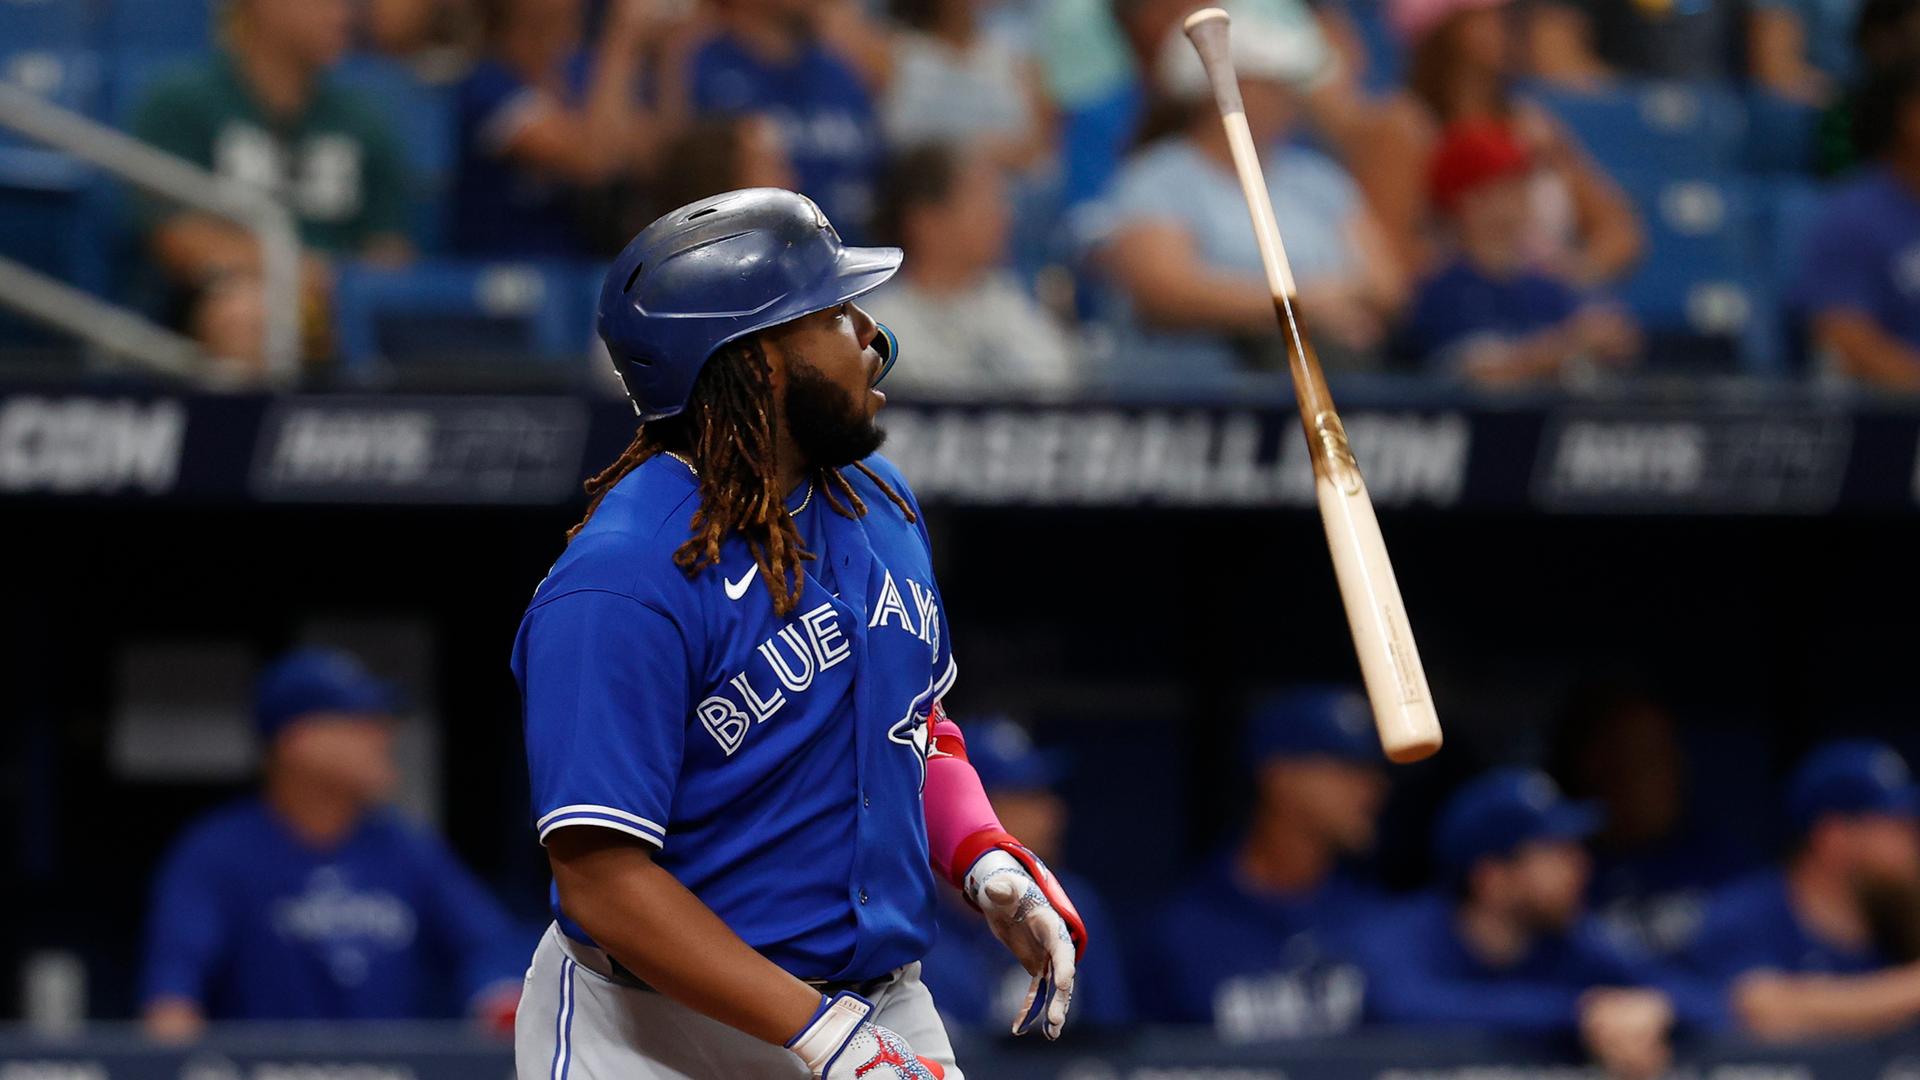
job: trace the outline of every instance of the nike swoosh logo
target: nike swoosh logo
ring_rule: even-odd
[[[729,599],[737,602],[745,593],[759,568],[757,563],[751,566],[738,582],[728,579],[723,580],[725,590]]]

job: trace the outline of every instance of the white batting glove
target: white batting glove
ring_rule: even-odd
[[[812,1022],[786,1046],[806,1063],[814,1080],[944,1080],[944,1070],[939,1063],[917,1056],[899,1034],[867,1020],[874,1007],[870,1001],[847,990],[824,999]]]
[[[979,856],[965,878],[965,896],[986,918],[991,929],[1033,978],[1021,1012],[1012,1025],[1013,1034],[1025,1034],[1039,1020],[1047,1039],[1059,1038],[1071,1003],[1078,959],[1085,942],[1085,930],[1075,909],[1045,864],[1024,847],[1005,843]]]

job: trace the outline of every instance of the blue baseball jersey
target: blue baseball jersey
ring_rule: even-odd
[[[613,488],[537,590],[516,641],[512,667],[521,686],[536,827],[543,842],[562,826],[595,826],[626,832],[657,848],[655,858],[755,949],[799,978],[844,980],[874,978],[924,955],[934,935],[934,889],[922,803],[930,707],[956,678],[945,613],[935,584],[928,535],[857,469],[843,471],[869,509],[857,520],[834,511],[823,491],[798,490],[787,501],[807,549],[799,603],[779,616],[744,539],[730,535],[716,565],[689,579],[672,561],[699,504],[697,483],[685,464],[661,454],[638,466]],[[891,464],[876,455],[866,463],[911,503],[906,483]],[[587,934],[558,910],[562,930],[582,941]]]
[[[938,939],[924,959],[921,975],[944,1017],[956,1025],[975,1027],[1003,1026],[1019,1013],[1032,979],[981,916],[950,889],[938,907]],[[1054,871],[1081,917],[1090,941],[1102,944],[1087,952],[1077,970],[1071,1009],[1077,1027],[1120,1028],[1132,1022],[1133,1014],[1128,984],[1103,901],[1091,883],[1073,873]]]
[[[758,113],[771,117],[778,126],[802,192],[816,201],[844,235],[855,242],[863,237],[873,208],[873,186],[885,152],[871,98],[859,75],[833,51],[818,43],[808,44],[784,64],[768,60],[726,36],[718,36],[699,48],[691,60],[691,97],[698,112],[727,114]]]
[[[1660,957],[1675,957],[1688,947],[1716,890],[1755,867],[1753,845],[1729,830],[1710,832],[1696,828],[1628,851],[1597,851],[1588,896],[1588,907],[1613,932],[1626,936],[1644,950]]]
[[[1764,969],[1785,973],[1862,974],[1890,966],[1892,962],[1873,948],[1851,949],[1831,944],[1814,936],[1793,909],[1784,873],[1770,869],[1727,886],[1713,896],[1684,956],[1689,968],[1710,979],[1726,983],[1749,971]]]
[[[1447,895],[1433,893],[1405,903],[1376,921],[1355,943],[1368,978],[1367,1018],[1394,1024],[1469,1025],[1497,1035],[1549,1035],[1577,1030],[1579,997],[1593,987],[1652,987],[1668,993],[1679,1021],[1693,1028],[1717,1029],[1727,1025],[1728,1015],[1718,990],[1659,963],[1587,916],[1565,933],[1540,936],[1514,963],[1496,967],[1480,959],[1458,934],[1455,904]]]
[[[514,925],[495,900],[438,839],[387,810],[370,813],[332,849],[316,849],[300,838],[263,802],[254,798],[196,823],[173,847],[157,876],[149,922],[142,1001],[172,996],[197,1002],[210,1018],[222,1020],[396,1020],[458,1015],[476,994],[500,982],[517,987],[532,934]]]
[[[1142,1005],[1153,1019],[1172,1022],[1210,1022],[1223,1040],[1248,1041],[1338,1034],[1356,1028],[1362,1019],[1367,977],[1353,959],[1352,934],[1382,903],[1374,892],[1345,874],[1335,874],[1315,888],[1282,895],[1259,893],[1242,881],[1230,856],[1222,858],[1160,913],[1152,939],[1143,990],[1153,993]]]

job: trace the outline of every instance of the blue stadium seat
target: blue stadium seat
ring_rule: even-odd
[[[33,94],[59,106],[90,116],[95,115],[101,96],[101,64],[97,53],[82,49],[12,49],[0,38],[0,81]],[[50,153],[37,144],[0,127],[0,150],[10,151],[20,148],[31,148],[34,154]],[[0,177],[7,171],[0,167]]]
[[[153,49],[128,48],[111,55],[104,91],[103,119],[123,129],[129,126],[137,109],[156,80],[192,62],[198,54],[169,49]]]
[[[341,64],[334,75],[341,83],[374,99],[406,151],[413,188],[415,214],[410,232],[416,245],[431,253],[445,249],[446,222],[443,207],[452,188],[458,155],[455,107],[452,88],[422,84],[406,66],[382,57],[356,53]]]
[[[1781,373],[1805,370],[1806,362],[1804,312],[1797,308],[1796,293],[1805,246],[1825,209],[1828,192],[1822,185],[1801,177],[1787,177],[1771,179],[1759,185],[1756,198],[1763,249],[1760,256],[1773,284],[1768,320],[1780,343],[1772,367]]]
[[[1819,109],[1755,90],[1746,97],[1749,123],[1744,163],[1748,170],[1760,173],[1807,174],[1813,170],[1818,150]]]
[[[1765,308],[1772,286],[1757,257],[1752,200],[1742,183],[1715,177],[1687,177],[1658,172],[1622,172],[1620,180],[1641,211],[1649,242],[1638,271],[1625,285],[1620,295],[1645,324],[1651,337],[1682,343],[1681,352],[1698,343],[1697,354],[1736,354],[1743,362],[1757,350],[1765,351]],[[1679,358],[1692,367],[1693,356]]]
[[[1610,171],[1657,169],[1693,175],[1712,175],[1738,168],[1746,132],[1745,108],[1737,95],[1725,87],[1708,84],[1655,81],[1627,81],[1618,89],[1593,95],[1543,87],[1532,88],[1529,94],[1565,122],[1585,144],[1588,151]]]
[[[27,91],[53,103],[89,115],[94,115],[102,94],[102,65],[99,53],[83,48],[14,48],[6,38],[0,36],[0,81]]]
[[[75,49],[88,46],[92,30],[93,3],[89,0],[0,0],[0,47],[8,50]]]
[[[104,183],[95,170],[61,152],[0,129],[0,236],[7,238],[0,246],[10,255],[70,283],[97,290],[105,273],[99,241],[100,223],[97,196]],[[58,105],[84,114],[93,112],[99,98],[101,65],[97,54],[81,48],[41,48],[9,50],[10,42],[0,38],[0,79]]]
[[[342,266],[334,292],[336,344],[343,370],[355,375],[369,375],[384,361],[396,364],[427,360],[521,358],[529,355],[573,363],[585,355],[591,328],[582,306],[581,266],[564,264],[484,263],[431,259],[397,270],[350,264]]]
[[[104,41],[108,51],[116,53],[129,49],[153,53],[196,54],[209,49],[213,43],[213,13],[219,0],[98,0],[105,5]],[[54,0],[58,3],[76,3],[85,0]]]
[[[1143,93],[1138,85],[1128,84],[1114,90],[1109,96],[1065,113],[1061,121],[1062,199],[1068,207],[1099,197],[1117,171],[1145,107]]]

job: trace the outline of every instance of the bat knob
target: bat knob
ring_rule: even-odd
[[[1185,18],[1183,25],[1183,29],[1190,34],[1196,27],[1215,21],[1230,23],[1231,19],[1229,13],[1220,7],[1210,7],[1197,10]]]

